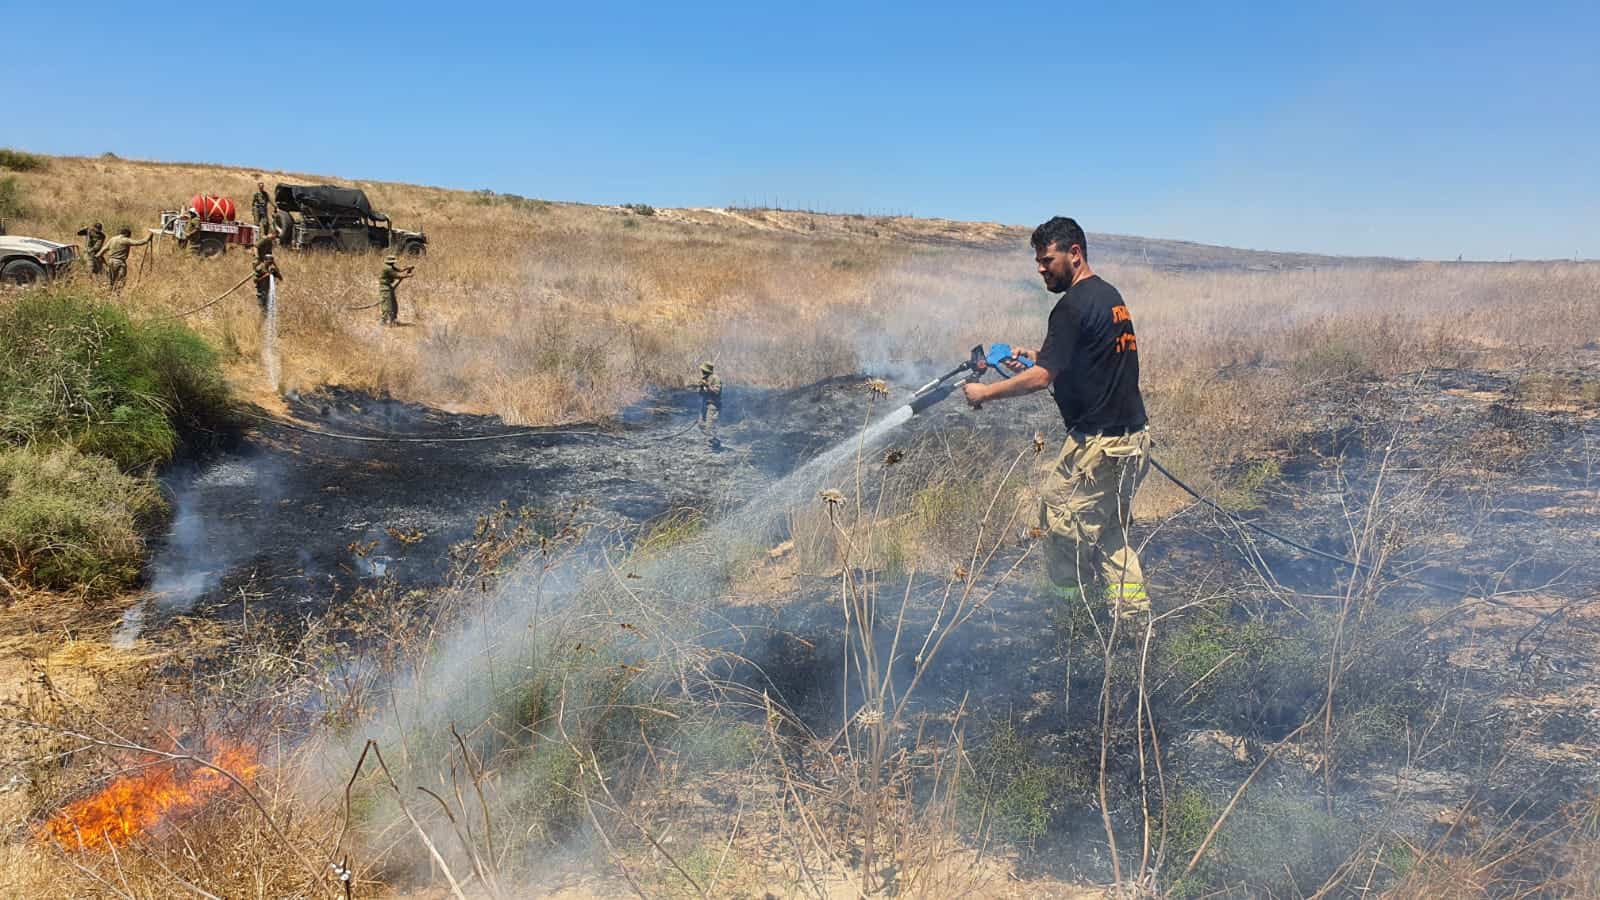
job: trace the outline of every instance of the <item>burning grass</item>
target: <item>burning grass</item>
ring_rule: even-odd
[[[207,806],[217,796],[235,787],[247,789],[263,768],[256,750],[250,746],[219,741],[210,746],[204,755],[172,754],[173,758],[141,763],[137,772],[119,775],[89,796],[74,801],[52,815],[38,831],[38,839],[66,849],[80,851],[122,847],[143,836],[158,834],[162,825],[177,822]]]

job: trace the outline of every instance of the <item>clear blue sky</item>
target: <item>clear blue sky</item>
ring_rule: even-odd
[[[861,10],[871,4],[745,2],[680,9],[677,4],[291,3],[5,3],[0,77],[31,99],[7,102],[0,144],[53,153],[203,161],[517,193],[553,199],[683,205],[776,204],[838,211],[891,212],[1032,224],[1058,212],[1077,216],[1087,229],[1272,249],[1450,258],[1600,257],[1600,3],[1279,4],[927,3]]]

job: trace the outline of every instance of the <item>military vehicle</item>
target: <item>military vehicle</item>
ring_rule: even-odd
[[[294,249],[351,252],[379,250],[415,256],[426,253],[427,238],[424,233],[394,228],[387,216],[374,211],[365,193],[359,189],[325,185],[303,186],[279,184],[274,188],[275,226],[281,235],[280,244]]]
[[[252,246],[258,236],[256,226],[236,221],[211,221],[186,219],[176,210],[163,210],[160,214],[160,228],[155,230],[160,234],[192,242],[197,245],[199,254],[203,257],[209,258],[222,255],[230,244],[246,247]]]
[[[63,244],[38,238],[6,235],[0,226],[0,284],[26,287],[47,279],[63,275],[80,256],[79,246],[72,244]]]

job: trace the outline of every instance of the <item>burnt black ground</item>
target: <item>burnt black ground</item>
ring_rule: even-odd
[[[358,587],[388,577],[404,587],[427,587],[442,578],[447,548],[501,502],[558,512],[581,506],[580,517],[622,540],[642,523],[682,507],[713,511],[737,506],[820,452],[857,432],[869,407],[862,377],[848,377],[788,392],[729,389],[718,452],[694,428],[698,402],[691,392],[666,392],[630,410],[615,424],[473,443],[367,443],[310,434],[300,428],[372,436],[470,436],[520,431],[489,417],[463,416],[334,388],[290,401],[293,424],[263,422],[234,454],[169,480],[181,500],[179,522],[152,570],[153,589],[188,587],[214,615],[230,615],[241,599],[291,617],[328,608]],[[1387,478],[1429,493],[1431,518],[1418,523],[1401,563],[1431,580],[1468,583],[1502,575],[1500,586],[1582,600],[1600,591],[1600,502],[1600,425],[1594,417],[1515,403],[1512,376],[1462,370],[1391,382],[1332,386],[1295,413],[1330,425],[1280,449],[1284,476],[1265,490],[1265,506],[1248,516],[1333,553],[1349,552],[1345,506],[1361,511],[1387,445],[1400,434]],[[1076,767],[1096,753],[1081,737],[1093,707],[1078,696],[1069,710],[1061,692],[1066,673],[1052,607],[1031,564],[952,640],[919,692],[918,708],[938,715],[964,700],[980,719],[1012,721],[1056,766]],[[761,668],[737,674],[795,708],[819,734],[836,731],[845,714],[838,688],[843,643],[837,577],[797,577],[782,603],[726,612],[746,636],[733,649]],[[1221,583],[1253,577],[1237,533],[1209,512],[1193,508],[1163,526],[1145,553],[1159,609],[1202,578]],[[1575,690],[1600,676],[1581,631],[1556,636],[1513,659],[1511,638],[1533,620],[1522,618],[1488,665],[1461,664],[1451,671],[1459,690],[1484,701],[1504,696],[1532,651],[1544,655],[1545,691]],[[980,436],[999,448],[1024,445],[1037,427],[1051,425],[1047,404],[1022,418],[973,414],[951,400],[909,423],[894,443],[940,453],[948,438]],[[1098,816],[1084,806],[1063,807],[1028,863],[1060,873],[1103,877]],[[1319,603],[1339,594],[1349,574],[1340,567],[1257,537],[1258,558],[1300,603]],[[1225,792],[1249,766],[1208,757],[1179,734],[1170,734],[1171,764]],[[1592,763],[1525,756],[1506,771],[1572,791],[1597,779]],[[1555,715],[1544,729],[1567,744],[1591,744],[1600,733],[1600,712],[1578,707]],[[924,575],[914,587],[908,632],[921,638],[944,577]],[[1395,586],[1385,600],[1401,608],[1447,608],[1459,599],[1431,588]],[[1439,636],[1439,652],[1449,654],[1461,637]],[[911,661],[900,659],[897,682],[903,686]],[[377,542],[363,557],[351,548]]]
[[[1589,413],[1518,403],[1512,375],[1451,369],[1392,383],[1339,384],[1306,398],[1297,419],[1333,423],[1282,446],[1283,475],[1264,491],[1264,507],[1240,515],[1334,554],[1351,554],[1349,516],[1360,521],[1382,471],[1377,513],[1391,516],[1403,544],[1391,562],[1393,570],[1464,590],[1393,581],[1381,592],[1382,604],[1397,615],[1427,618],[1458,607],[1473,588],[1569,600],[1600,605],[1600,419]],[[1395,678],[1421,673],[1448,685],[1464,721],[1496,716],[1468,730],[1457,749],[1431,755],[1431,769],[1408,769],[1415,797],[1401,810],[1386,808],[1395,780],[1388,759],[1348,760],[1339,784],[1341,808],[1362,816],[1384,811],[1395,829],[1424,828],[1441,805],[1463,802],[1474,775],[1485,775],[1496,758],[1473,758],[1473,752],[1510,738],[1509,722],[1535,723],[1536,740],[1510,740],[1504,767],[1479,783],[1486,808],[1549,815],[1600,779],[1593,758],[1548,753],[1549,745],[1590,746],[1600,737],[1600,711],[1584,701],[1586,687],[1600,679],[1593,621],[1563,620],[1545,636],[1534,614],[1504,613],[1501,627],[1422,629],[1396,646]],[[952,637],[918,692],[913,708],[941,718],[964,706],[974,747],[996,722],[1011,722],[1052,767],[1089,778],[1099,748],[1092,740],[1099,675],[1080,662],[1067,706],[1067,669],[1053,602],[1042,588],[1035,564],[996,592],[986,609]],[[1354,571],[1247,532],[1199,506],[1165,523],[1144,554],[1159,609],[1175,606],[1201,581],[1262,596],[1261,575],[1269,572],[1289,601],[1307,612],[1334,610]],[[743,673],[795,709],[817,735],[835,734],[855,707],[840,702],[844,644],[839,578],[819,575],[796,579],[781,605],[743,610],[738,622],[753,638],[739,650],[760,665],[760,675]],[[1255,747],[1243,761],[1219,749],[1214,738],[1164,723],[1168,769],[1222,802],[1260,757],[1260,741],[1280,738],[1300,722],[1294,716],[1238,744]],[[1099,814],[1086,801],[1057,804],[1051,830],[1026,856],[1026,865],[1064,877],[1108,878]],[[907,651],[896,660],[894,682],[903,690],[948,575],[921,575],[911,588]],[[1291,765],[1279,765],[1266,783],[1316,796],[1321,787]],[[1137,760],[1121,746],[1112,756],[1113,795],[1137,782]],[[937,426],[968,430],[981,423],[943,410],[916,438],[938,438]],[[996,429],[993,418],[980,421],[1002,442],[1022,443],[1032,426]],[[903,580],[882,587],[883,618],[898,613]],[[1540,710],[1534,706],[1550,693],[1573,698],[1569,709]],[[1002,552],[989,571],[1002,572],[1020,552],[1020,543]],[[1317,702],[1317,697],[1283,697],[1286,711]],[[1130,816],[1139,800],[1129,793],[1113,806]],[[1267,600],[1273,618],[1298,615]],[[1136,840],[1136,822],[1128,818],[1124,840]],[[887,625],[879,649],[888,653]],[[1162,624],[1177,629],[1187,616]]]
[[[494,417],[460,415],[335,387],[289,399],[290,420],[264,418],[228,455],[168,475],[166,482],[176,500],[176,521],[150,567],[150,588],[163,612],[180,611],[198,604],[220,613],[249,597],[253,609],[293,616],[321,611],[363,584],[387,577],[403,588],[435,585],[446,573],[447,549],[502,502],[565,517],[576,507],[580,521],[624,538],[630,529],[680,508],[703,510],[732,506],[857,429],[868,405],[861,378],[841,378],[795,390],[759,390],[728,386],[715,449],[697,427],[698,398],[692,391],[665,392],[629,410],[615,423],[546,429],[511,428]],[[315,431],[374,438],[446,438],[521,435],[486,441],[421,443],[355,441]]]

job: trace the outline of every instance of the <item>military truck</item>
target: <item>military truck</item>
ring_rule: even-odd
[[[5,235],[3,223],[0,223],[0,284],[25,287],[65,274],[73,263],[81,257],[76,244],[63,244],[38,238]]]
[[[415,256],[426,253],[427,238],[424,233],[394,228],[387,216],[374,211],[365,193],[360,189],[322,185],[304,186],[279,184],[274,187],[275,226],[281,235],[280,245],[302,250],[361,252],[374,249]]]
[[[160,228],[156,229],[157,233],[192,242],[198,246],[198,252],[202,257],[210,258],[222,255],[230,244],[246,247],[252,246],[258,236],[256,226],[234,221],[219,222],[187,219],[176,210],[163,210],[160,214]]]

